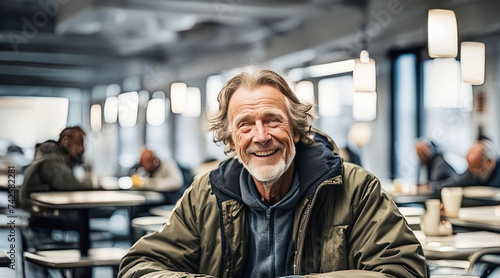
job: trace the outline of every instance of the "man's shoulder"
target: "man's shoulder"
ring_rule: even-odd
[[[376,178],[375,175],[370,172],[362,167],[356,164],[349,162],[343,162],[343,175],[344,179],[348,178],[352,178],[364,180],[371,180]]]
[[[193,181],[186,191],[187,192],[197,198],[206,198],[211,195],[213,195],[212,188],[210,182],[209,173],[204,173],[198,175],[194,177]]]
[[[376,176],[367,170],[360,166],[349,162],[344,162],[342,175],[343,181],[343,187],[346,194],[356,194],[356,192],[363,194],[363,195],[374,190],[378,190],[377,187],[379,187],[380,183]]]
[[[38,143],[35,147],[35,159],[46,155],[54,154],[58,154],[62,151],[56,141],[50,140],[49,140],[42,143]]]

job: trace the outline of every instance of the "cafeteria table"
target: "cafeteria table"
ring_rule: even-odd
[[[393,181],[385,179],[380,180],[382,188],[389,196],[391,196],[395,203],[399,205],[416,204],[424,204],[426,200],[432,198],[436,198],[433,192],[420,190],[417,185],[408,181]]]
[[[39,192],[31,194],[32,204],[44,209],[57,210],[73,210],[77,211],[79,215],[79,219],[85,219],[85,221],[81,221],[81,225],[79,228],[80,237],[79,248],[82,256],[87,256],[90,245],[89,210],[94,208],[109,207],[135,207],[151,203],[149,198],[153,198],[153,202],[157,201],[155,192],[142,191],[142,193],[136,192],[131,192],[99,190],[100,191],[82,191],[60,192]]]
[[[75,249],[61,250],[50,250],[40,251],[33,253],[26,252],[25,255],[26,260],[48,268],[58,268],[63,269],[87,267],[110,266],[118,266],[122,257],[127,254],[128,249],[113,247],[108,247],[106,248],[90,248],[87,256],[81,256],[80,251]]]
[[[500,234],[486,231],[481,231],[463,232],[448,236],[427,236],[421,231],[414,231],[415,235],[421,244],[425,255],[427,259],[436,260],[450,259],[457,260],[466,260],[468,256],[474,252],[487,247],[500,247]]]
[[[0,267],[9,267],[11,263],[11,261],[7,256],[6,254],[1,251],[0,252]]]
[[[488,202],[492,202],[496,204],[500,203],[500,188],[495,187],[491,186],[465,186],[467,187],[463,187],[463,198],[472,200]]]
[[[460,209],[458,217],[454,218],[448,217],[446,218],[455,226],[490,231],[500,233],[500,206],[481,206],[479,207],[469,207]]]

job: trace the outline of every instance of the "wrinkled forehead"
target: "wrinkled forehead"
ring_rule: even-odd
[[[242,87],[238,88],[232,95],[229,101],[228,108],[229,117],[231,118],[235,115],[244,110],[249,110],[258,108],[269,109],[276,109],[286,111],[287,107],[285,95],[279,90],[272,86],[266,85],[262,85],[254,88]]]
[[[480,164],[481,163],[483,159],[483,155],[482,152],[483,146],[480,144],[474,144],[471,148],[467,156],[467,160],[469,164],[474,165]]]

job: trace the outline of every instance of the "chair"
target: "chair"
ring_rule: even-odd
[[[118,272],[118,267],[121,259],[128,251],[128,249],[113,247],[109,247],[107,248],[93,248],[89,249],[88,256],[81,256],[79,249],[57,250],[37,251],[36,253],[24,252],[24,256],[25,260],[39,266],[46,268],[58,269],[63,277],[67,277],[65,270],[69,270],[71,274],[68,276],[73,277],[90,277],[92,273],[90,268],[102,266],[112,266],[115,277]],[[82,270],[79,272],[74,272],[78,270]]]
[[[138,240],[141,237],[147,234],[160,230],[163,226],[169,219],[169,217],[161,216],[145,216],[139,217],[133,219],[131,225],[134,231],[133,234],[133,238],[134,242]]]
[[[477,251],[471,254],[468,259],[470,263],[468,271],[469,274],[478,276],[482,278],[485,277],[500,277],[500,247],[492,247],[490,248],[484,248]]]

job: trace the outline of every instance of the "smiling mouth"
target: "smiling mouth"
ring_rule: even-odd
[[[256,155],[258,157],[264,157],[269,156],[277,152],[279,150],[277,149],[274,150],[262,152],[255,152],[254,155]]]

